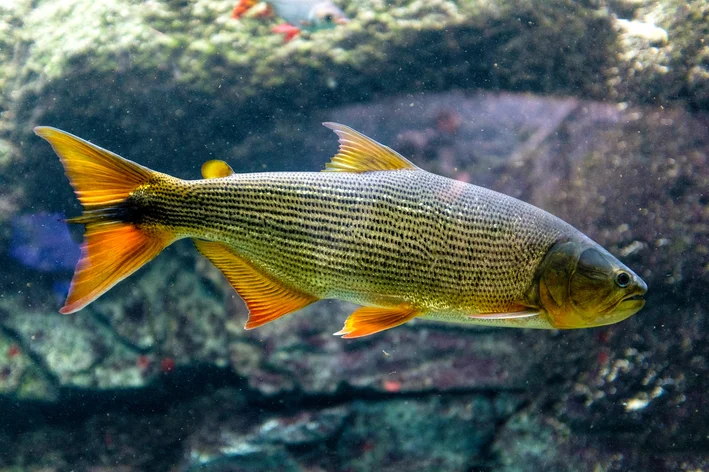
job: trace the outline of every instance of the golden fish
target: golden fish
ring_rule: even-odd
[[[186,181],[155,172],[65,132],[49,127],[37,127],[34,132],[48,141],[59,156],[85,213],[69,221],[86,225],[82,252],[62,314],[80,310],[153,258],[176,239],[191,238],[199,251],[218,267],[250,309],[247,329],[255,328],[322,299],[339,299],[365,305],[351,314],[338,334],[348,338],[363,336],[403,324],[417,316],[445,321],[532,328],[582,328],[611,324],[627,318],[642,308],[647,287],[643,280],[596,243],[565,222],[536,207],[500,193],[426,172],[390,149],[348,127],[333,123],[324,123],[339,135],[340,150],[322,172],[295,172],[236,174],[224,161],[209,161],[202,167],[203,180]]]

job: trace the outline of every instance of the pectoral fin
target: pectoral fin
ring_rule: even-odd
[[[511,319],[526,318],[536,316],[540,314],[539,310],[526,310],[522,311],[503,313],[495,313],[473,314],[469,315],[471,318],[496,320],[499,319]]]
[[[392,308],[363,307],[355,311],[348,317],[342,330],[338,331],[333,335],[342,335],[343,338],[353,338],[366,336],[372,334],[404,324],[420,314],[418,310],[407,304],[402,304]]]
[[[317,298],[285,285],[281,281],[261,272],[250,263],[237,255],[227,246],[222,243],[199,240],[193,240],[197,249],[213,263],[224,275],[246,304],[249,310],[249,318],[244,328],[249,329],[256,328],[317,301]]]

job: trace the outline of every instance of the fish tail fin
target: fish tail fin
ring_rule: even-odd
[[[85,225],[84,240],[81,247],[81,257],[77,264],[65,305],[59,311],[65,315],[80,310],[152,259],[175,240],[174,234],[168,230],[154,225],[147,227],[137,224],[136,209],[128,204],[130,195],[141,186],[160,179],[165,175],[153,171],[63,131],[49,127],[35,127],[35,133],[49,142],[59,157],[77,197],[84,209],[83,215],[66,221]]]

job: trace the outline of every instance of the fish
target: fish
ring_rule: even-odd
[[[336,334],[351,339],[391,329],[416,318],[494,326],[548,329],[587,328],[612,324],[628,318],[645,306],[646,282],[606,250],[566,222],[533,205],[489,189],[440,176],[421,169],[394,150],[345,125],[326,122],[339,138],[339,150],[321,172],[235,173],[225,161],[209,160],[202,167],[202,180],[183,180],[152,170],[54,127],[36,127],[35,133],[49,142],[59,158],[84,212],[68,222],[86,225],[81,254],[62,313],[73,313],[85,307],[179,239],[190,238],[199,252],[216,265],[250,310],[245,328],[254,329],[324,299],[337,299],[360,304]]]
[[[342,10],[329,0],[270,0],[266,2],[268,6],[267,12],[272,12],[285,20],[289,24],[299,29],[317,30],[330,28],[347,23],[349,20]],[[262,3],[255,0],[240,0],[231,13],[232,18],[239,19],[257,4]]]

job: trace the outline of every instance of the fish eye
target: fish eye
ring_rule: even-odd
[[[625,272],[620,272],[616,277],[615,279],[616,283],[619,287],[624,288],[628,286],[630,282],[631,279],[629,274]]]
[[[332,22],[334,18],[332,14],[327,14],[322,18],[327,22]]]

